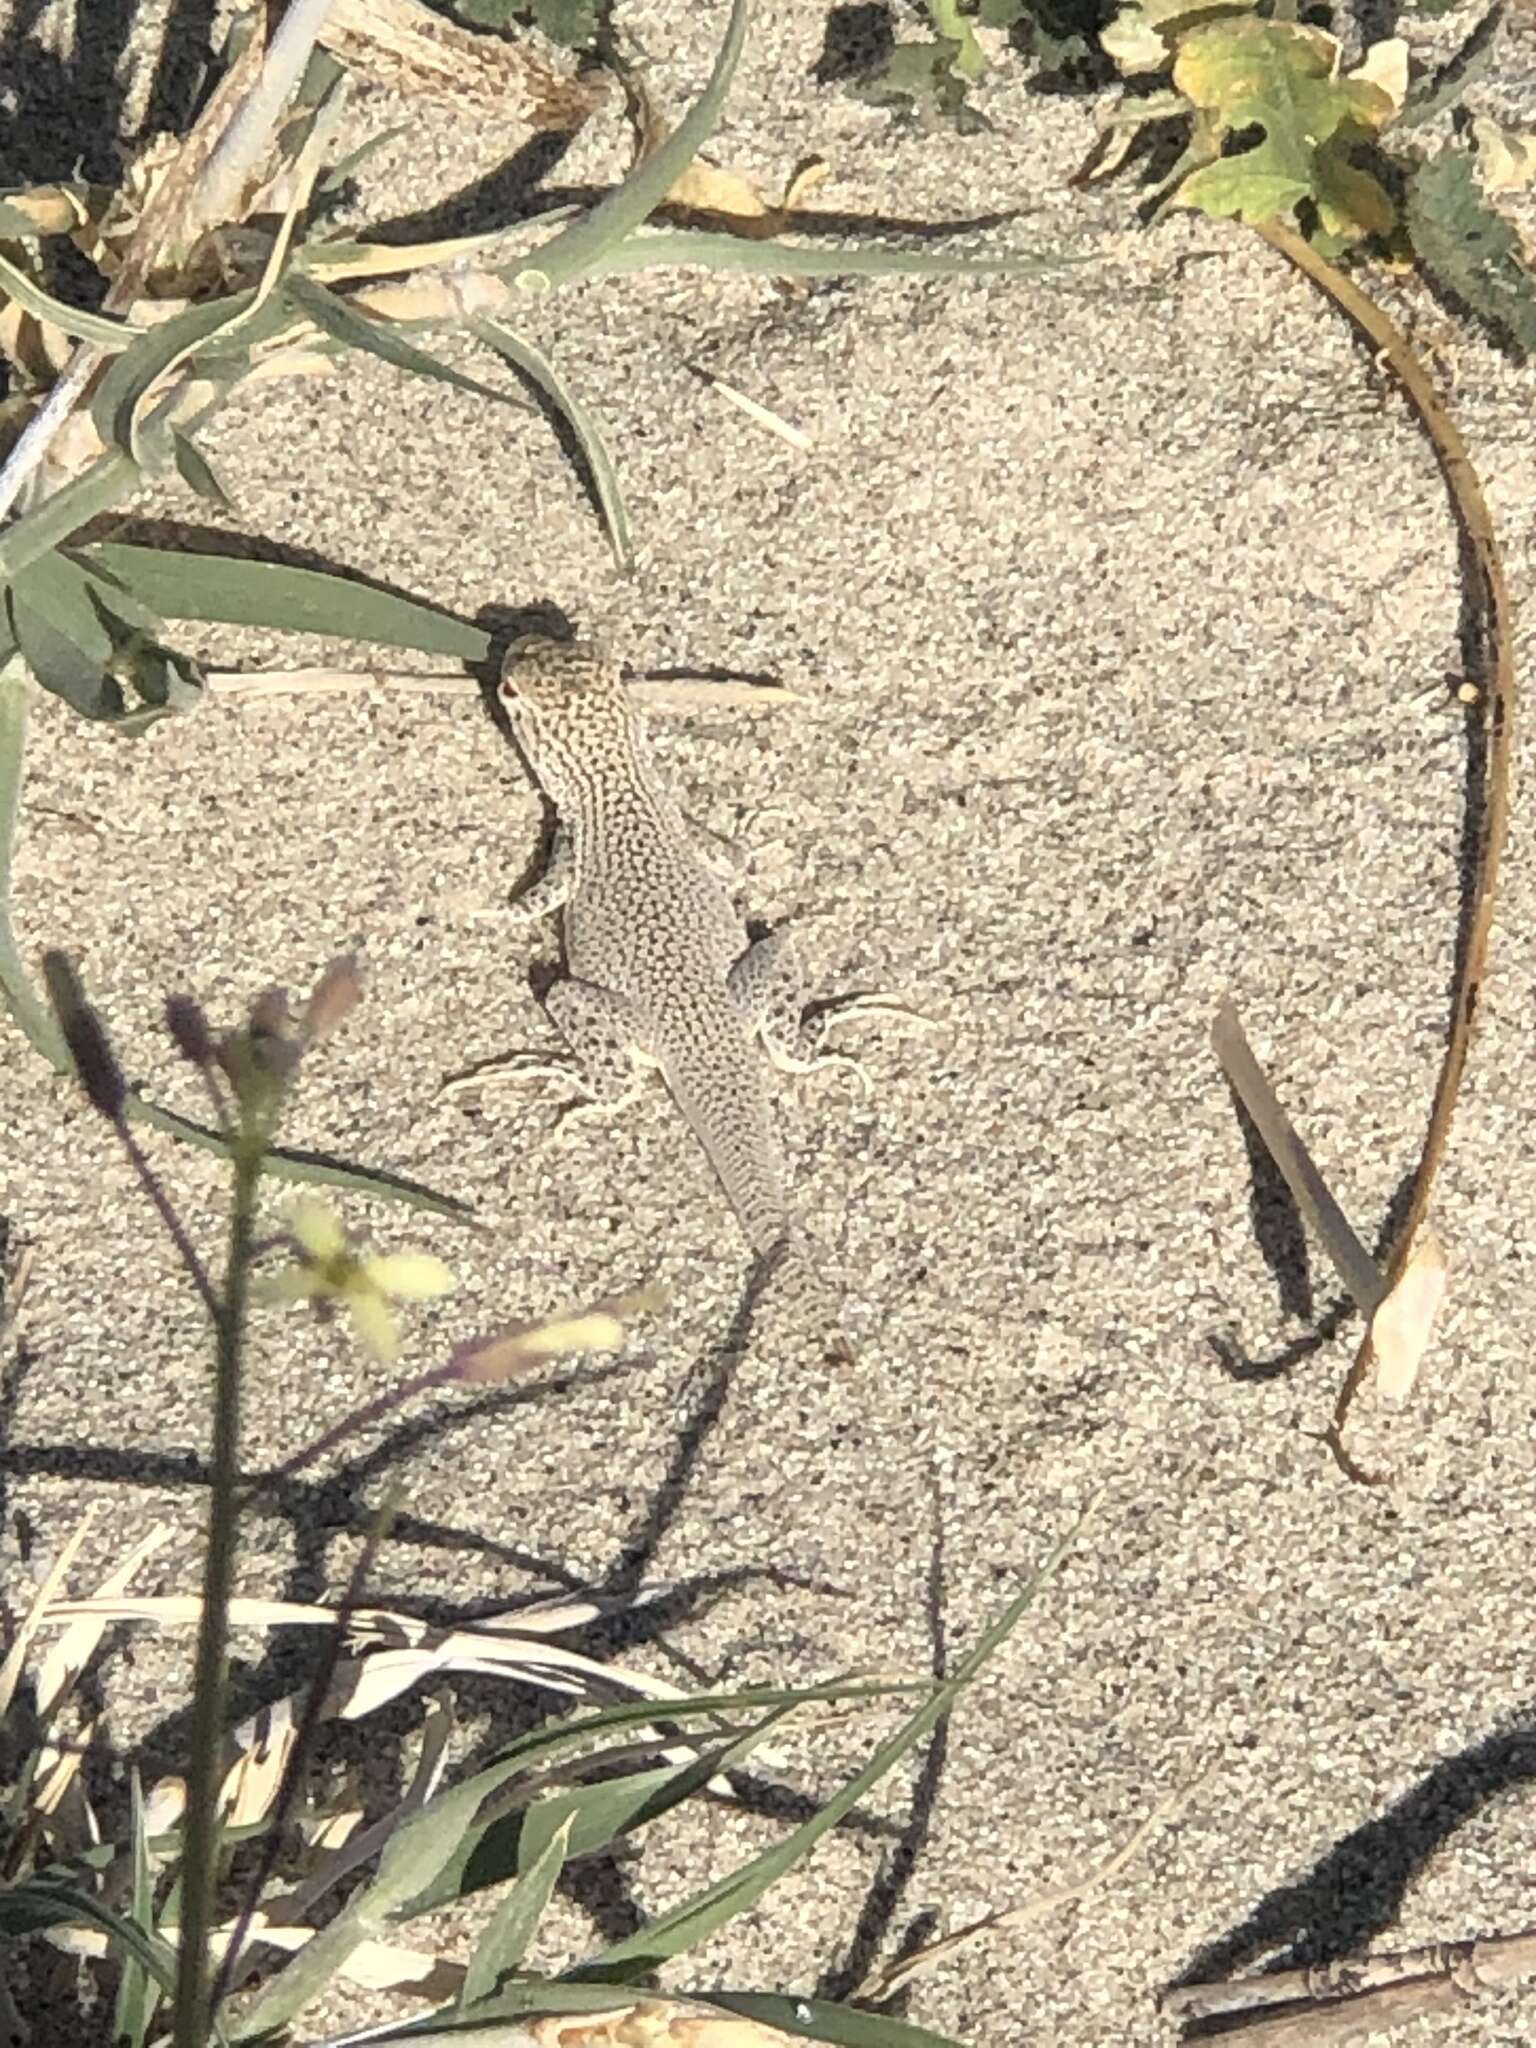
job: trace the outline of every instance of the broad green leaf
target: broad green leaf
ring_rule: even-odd
[[[241,557],[169,551],[122,543],[101,543],[81,550],[82,557],[112,575],[162,617],[303,631],[447,656],[472,663],[484,660],[490,648],[489,634],[436,608],[340,575]]]
[[[115,2004],[112,2038],[114,2048],[143,2048],[158,2000],[150,1971],[138,1956],[130,1953],[124,1956]],[[140,1772],[134,1767],[130,1780],[129,1891],[127,1917],[149,1943],[155,1940],[153,1884],[148,1853]]]
[[[374,355],[395,367],[522,410],[531,409],[518,393],[491,385],[455,369],[411,343],[387,323],[371,320],[312,278],[292,276],[284,289],[289,305],[342,344]]]
[[[965,2048],[956,2039],[877,2012],[865,2011],[820,1999],[793,1995],[710,1990],[679,1992],[683,1996],[781,2031],[792,2038],[837,2044],[839,2048]]]
[[[626,573],[633,564],[628,519],[618,475],[597,416],[565,383],[548,357],[514,332],[489,319],[471,318],[470,329],[485,344],[506,358],[533,380],[566,419],[589,470],[618,568]]]
[[[1304,25],[1242,17],[1197,27],[1182,38],[1173,72],[1174,82],[1199,112],[1206,137],[1223,144],[1251,129],[1263,131],[1256,146],[1197,168],[1178,188],[1178,201],[1216,216],[1235,215],[1256,224],[1275,219],[1305,197],[1313,200],[1325,231],[1344,237],[1389,233],[1396,219],[1391,200],[1376,179],[1350,162],[1349,147],[1372,139],[1396,114],[1391,96],[1369,80],[1335,75],[1336,44],[1331,37]]]
[[[71,1075],[73,1060],[48,1008],[36,996],[22,962],[11,921],[10,896],[15,830],[23,781],[26,726],[31,682],[22,660],[15,658],[0,668],[0,998],[31,1045],[60,1074]],[[471,1214],[469,1206],[401,1176],[358,1168],[311,1153],[275,1149],[263,1161],[263,1170],[275,1178],[338,1186],[457,1219]],[[230,1150],[223,1137],[130,1091],[126,1103],[127,1114],[184,1142],[227,1158]]]
[[[730,1919],[751,1908],[770,1886],[807,1856],[824,1833],[841,1821],[902,1757],[931,1732],[1013,1629],[1081,1532],[1093,1510],[1091,1505],[955,1671],[857,1773],[807,1822],[726,1877],[564,1975],[566,1982],[592,1976],[633,1978],[656,1969],[668,1959],[695,1947]]]
[[[567,1859],[575,1815],[569,1813],[539,1855],[508,1889],[478,1942],[467,1969],[457,2005],[463,2012],[492,1995],[503,1979],[518,1969],[527,1953]]]
[[[140,331],[121,320],[81,311],[54,297],[11,260],[0,254],[0,292],[72,338],[90,342],[104,351],[121,351],[134,342]],[[13,234],[1,224],[0,233]]]
[[[750,15],[750,0],[733,0],[727,29],[705,88],[667,140],[593,210],[555,235],[503,275],[531,290],[557,285],[594,273],[592,266],[617,248],[660,205],[714,129],[743,48]]]
[[[1466,150],[1450,145],[1420,165],[1408,182],[1405,200],[1406,225],[1415,254],[1425,269],[1453,292],[1486,324],[1512,338],[1524,351],[1536,351],[1536,287],[1517,231],[1487,198],[1477,182],[1473,157]]]
[[[956,46],[953,67],[958,76],[966,82],[975,82],[983,76],[987,67],[985,54],[977,37],[973,18],[961,11],[960,0],[926,0],[937,37]]]
[[[969,80],[960,67],[964,49],[958,41],[942,37],[896,43],[881,68],[856,89],[859,97],[877,105],[907,109],[926,125],[948,123],[962,133],[983,130],[990,124],[968,103]]]

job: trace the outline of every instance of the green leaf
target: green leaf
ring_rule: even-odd
[[[12,630],[33,677],[44,689],[63,698],[77,713],[93,721],[113,721],[123,716],[126,708],[122,688],[109,673],[113,646],[108,630],[89,600],[85,571],[57,552],[34,561],[12,582],[7,599]]]
[[[113,1912],[90,1893],[69,1883],[35,1878],[0,1889],[0,1941],[19,1940],[57,1926],[81,1926],[105,1933],[111,1945],[134,1958],[165,1992],[174,1991],[175,1958],[161,1939],[144,1934],[132,1921]]]
[[[11,582],[21,569],[55,549],[91,519],[105,511],[137,485],[140,475],[137,465],[125,455],[110,451],[77,477],[0,532],[0,584]]]
[[[995,1623],[983,1635],[950,1679],[941,1684],[898,1732],[811,1819],[729,1875],[564,1975],[565,1982],[621,1974],[627,1980],[652,1971],[669,1959],[696,1946],[732,1918],[751,1908],[769,1887],[807,1856],[821,1836],[843,1819],[892,1768],[941,1721],[997,1648],[1004,1642],[1080,1534],[1094,1509],[1092,1503]]]
[[[1452,291],[1483,323],[1513,339],[1523,351],[1536,351],[1536,284],[1522,257],[1522,245],[1516,230],[1483,194],[1477,182],[1472,155],[1461,148],[1448,147],[1419,166],[1408,182],[1405,200],[1406,227],[1417,258],[1429,273]]]
[[[793,1995],[711,1990],[706,1992],[690,1991],[677,1994],[780,2030],[792,2038],[838,2044],[838,2048],[963,2048],[963,2044],[949,2037],[881,2013],[864,2011],[824,2000]]]
[[[217,474],[190,434],[172,428],[171,439],[175,466],[183,481],[195,492],[224,510],[234,510],[232,500]]]
[[[531,0],[531,14],[537,28],[552,41],[566,48],[587,49],[596,44],[604,11],[602,0]]]
[[[339,575],[244,557],[177,552],[121,543],[102,543],[80,550],[83,558],[106,571],[163,617],[301,631],[448,656],[472,663],[484,660],[490,648],[490,636],[482,630],[426,604]]]
[[[345,345],[376,356],[395,367],[525,411],[531,409],[518,393],[491,385],[455,369],[406,340],[393,326],[360,315],[347,301],[309,277],[294,274],[285,286],[285,295],[292,307],[336,340]]]
[[[1024,255],[989,258],[952,257],[928,251],[866,245],[843,249],[798,245],[774,239],[746,239],[727,234],[691,230],[649,231],[633,236],[593,264],[589,276],[628,274],[656,266],[695,267],[710,271],[738,270],[775,277],[922,276],[939,278],[1029,276],[1090,261],[1089,254]]]
[[[472,317],[469,325],[476,337],[516,366],[544,391],[568,424],[591,475],[600,510],[618,568],[626,574],[632,565],[630,530],[620,482],[597,415],[565,383],[548,357],[521,337],[488,318]]]
[[[326,169],[316,182],[315,192],[318,197],[334,197],[368,160],[410,131],[410,123],[399,123],[372,134]]]
[[[549,1794],[531,1805],[509,1793],[510,1811],[494,1796],[527,1770],[522,1763],[489,1767],[456,1791],[479,1787],[468,1811],[489,1810],[491,1818],[468,1825],[455,1852],[428,1886],[409,1903],[410,1918],[473,1892],[526,1874],[561,1828],[569,1825],[567,1861],[598,1852],[704,1787],[711,1778],[745,1756],[792,1708],[786,1706],[766,1716],[743,1735],[702,1750],[698,1755],[648,1768],[631,1768],[616,1776]]]
[[[953,67],[959,77],[969,83],[980,80],[987,67],[985,54],[977,37],[973,19],[961,11],[960,0],[927,0],[928,10],[939,40],[955,44],[957,53],[953,61]]]
[[[883,66],[857,88],[857,96],[879,106],[892,106],[910,112],[924,125],[949,124],[962,133],[984,131],[990,124],[968,103],[969,81],[960,67],[963,51],[960,42],[941,38],[896,43]]]
[[[0,998],[29,1042],[59,1074],[73,1075],[73,1060],[51,1013],[33,991],[16,944],[10,909],[14,840],[22,786],[28,705],[32,684],[20,657],[0,666]],[[263,1160],[263,1171],[274,1178],[338,1186],[457,1219],[471,1214],[469,1206],[402,1176],[359,1168],[312,1153],[274,1149]],[[201,1149],[229,1158],[229,1146],[219,1134],[129,1092],[125,1105],[128,1116]]]
[[[1182,38],[1173,72],[1174,82],[1199,112],[1202,140],[1221,144],[1253,128],[1263,132],[1257,145],[1195,169],[1178,188],[1178,201],[1218,217],[1234,215],[1257,225],[1275,219],[1305,198],[1312,201],[1327,232],[1353,237],[1390,232],[1396,220],[1392,202],[1378,180],[1352,163],[1347,152],[1385,127],[1396,112],[1390,96],[1369,81],[1334,75],[1334,39],[1304,25],[1239,17],[1197,27]]]
[[[575,1814],[568,1814],[545,1848],[507,1891],[483,1933],[467,1968],[457,2005],[462,2012],[495,1993],[503,1979],[516,1971],[527,1953],[567,1859]]]
[[[575,280],[616,249],[662,202],[714,129],[742,51],[750,16],[750,0],[733,0],[727,29],[705,88],[667,140],[589,213],[555,235],[503,275],[527,289],[539,289]]]
[[[40,318],[47,321],[72,338],[93,342],[100,349],[113,352],[124,350],[137,338],[139,331],[121,320],[81,311],[54,297],[10,259],[0,255],[0,291]],[[0,232],[9,235],[16,232],[0,224]]]
[[[113,2048],[143,2048],[158,2001],[151,1972],[137,1955],[129,1954],[124,1957],[115,2005],[112,2036]],[[155,1940],[153,1886],[148,1853],[142,1787],[139,1772],[135,1767],[130,1778],[129,1891],[127,1917],[149,1943]]]
[[[255,287],[223,298],[196,304],[139,335],[108,369],[92,401],[91,416],[104,443],[139,461],[140,455],[138,414],[151,387],[177,369],[207,355],[217,362],[241,361],[252,347],[279,331],[289,316],[276,298],[259,305]]]

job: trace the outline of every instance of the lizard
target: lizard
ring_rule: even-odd
[[[548,991],[544,1011],[570,1050],[567,1057],[517,1053],[446,1083],[451,1093],[498,1076],[547,1076],[573,1082],[590,1107],[617,1108],[632,1098],[645,1067],[659,1069],[673,1100],[705,1152],[757,1259],[789,1281],[823,1320],[831,1356],[852,1361],[833,1301],[792,1219],[782,1156],[772,1124],[763,1052],[779,1070],[803,1074],[830,1065],[853,1070],[869,1085],[860,1063],[820,1044],[829,1014],[897,1008],[884,996],[853,996],[821,1013],[816,1030],[805,1022],[800,968],[788,926],[752,942],[726,887],[694,846],[686,818],[656,775],[640,707],[624,684],[619,666],[585,643],[525,634],[510,644],[497,690],[519,745],[557,816],[546,869],[509,906],[519,925],[561,911],[567,974]]]

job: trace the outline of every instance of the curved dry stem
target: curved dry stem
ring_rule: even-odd
[[[1396,378],[1435,452],[1476,579],[1467,593],[1479,625],[1484,674],[1478,681],[1483,783],[1474,821],[1475,835],[1452,988],[1447,1038],[1408,1203],[1387,1259],[1386,1278],[1389,1291],[1402,1275],[1428,1211],[1436,1177],[1445,1157],[1487,971],[1498,877],[1507,835],[1517,700],[1511,604],[1490,512],[1464,440],[1420,361],[1395,323],[1361,290],[1292,231],[1271,223],[1258,232],[1319,287],[1367,338]],[[1342,1439],[1350,1410],[1375,1356],[1369,1327],[1338,1395],[1326,1440],[1342,1471],[1361,1484],[1382,1484],[1388,1475],[1365,1472],[1350,1456]]]

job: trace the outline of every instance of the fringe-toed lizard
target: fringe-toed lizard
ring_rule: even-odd
[[[641,711],[622,682],[618,667],[583,645],[529,635],[512,643],[499,689],[518,740],[558,816],[547,871],[510,906],[519,923],[563,909],[567,977],[552,987],[545,1006],[573,1058],[518,1053],[446,1084],[454,1092],[496,1076],[554,1076],[573,1081],[594,1104],[618,1106],[633,1094],[640,1065],[656,1067],[709,1158],[754,1252],[803,1293],[834,1356],[851,1359],[832,1295],[804,1254],[789,1208],[783,1164],[772,1122],[761,1047],[779,1069],[802,1074],[832,1063],[864,1073],[848,1056],[827,1051],[804,1019],[799,970],[786,927],[752,944],[726,890],[694,848],[686,820],[654,776]],[[897,1007],[872,995],[836,1005],[838,1015]]]

